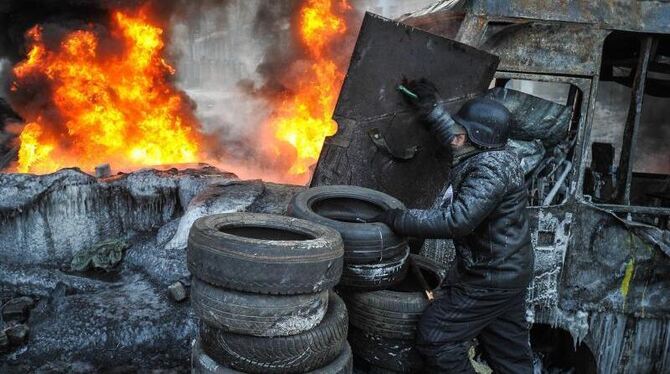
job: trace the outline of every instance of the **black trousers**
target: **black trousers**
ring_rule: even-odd
[[[520,374],[533,372],[532,355],[529,343],[529,329],[525,317],[526,312],[525,299],[526,290],[500,290],[476,288],[458,285],[445,288],[445,294],[430,305],[419,322],[417,336],[417,349],[423,357],[426,366],[425,373],[475,373],[468,358],[468,349],[473,338],[478,338],[483,356],[495,373],[509,373]]]

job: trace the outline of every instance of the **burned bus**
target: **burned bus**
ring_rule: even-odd
[[[532,240],[536,257],[535,275],[528,297],[528,320],[534,324],[531,332],[533,348],[545,369],[572,368],[579,372],[661,373],[670,371],[670,164],[670,29],[670,3],[662,1],[613,1],[529,2],[525,1],[449,0],[402,17],[395,27],[406,27],[404,38],[395,37],[384,25],[393,22],[366,16],[334,114],[340,130],[326,141],[311,184],[353,184],[377,189],[402,199],[411,208],[428,208],[448,181],[449,158],[431,144],[429,133],[412,127],[413,113],[403,109],[391,76],[417,78],[424,74],[434,79],[450,108],[456,109],[468,98],[484,94],[504,104],[514,116],[511,144],[520,154],[529,191]],[[424,247],[418,251],[449,263],[448,242],[440,250]],[[431,39],[429,32],[464,44],[448,44]]]

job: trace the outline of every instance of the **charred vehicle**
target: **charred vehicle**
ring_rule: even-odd
[[[430,135],[403,105],[392,78],[427,76],[435,81],[450,109],[457,109],[464,100],[484,94],[506,105],[515,118],[511,144],[522,158],[530,197],[529,211],[533,229],[532,239],[536,257],[535,277],[528,297],[528,318],[533,324],[531,343],[543,368],[575,368],[577,372],[661,373],[670,371],[670,246],[670,126],[668,122],[670,87],[670,4],[662,1],[600,1],[542,2],[473,0],[469,1],[444,1],[400,19],[408,27],[370,15],[365,19],[335,113],[339,133],[326,140],[311,185],[351,184],[374,188],[398,197],[409,207],[426,208],[441,196],[442,188],[448,184],[450,157],[431,143]],[[426,243],[421,250],[448,263],[448,243]],[[461,42],[431,37],[427,32]],[[403,33],[392,31],[393,27],[403,27]]]

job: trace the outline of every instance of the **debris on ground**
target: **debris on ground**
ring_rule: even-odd
[[[111,270],[122,260],[125,250],[130,247],[126,241],[119,239],[113,239],[99,242],[91,247],[76,253],[71,263],[71,271],[85,271],[91,269],[101,269],[107,271]]]
[[[169,294],[171,299],[177,302],[180,302],[184,300],[188,297],[187,291],[185,286],[181,281],[177,281],[168,287]]]
[[[105,178],[111,176],[111,169],[110,164],[106,163],[100,165],[95,168],[95,174],[97,178]]]
[[[11,299],[3,306],[2,311],[2,319],[5,321],[12,321],[25,322],[28,318],[30,310],[34,305],[34,301],[31,297],[23,296]]]
[[[24,344],[27,342],[29,333],[29,327],[24,324],[16,324],[4,330],[4,333],[8,339],[10,345],[16,347]]]
[[[9,349],[9,339],[5,332],[2,330],[0,330],[0,353],[3,353],[8,351]]]

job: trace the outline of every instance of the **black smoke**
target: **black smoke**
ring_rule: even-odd
[[[175,18],[185,18],[214,7],[224,7],[229,0],[199,0],[195,1],[187,0],[2,0],[0,4],[0,59],[6,59],[13,65],[24,58],[28,48],[25,35],[28,30],[36,25],[41,25],[44,29],[44,40],[47,46],[53,46],[61,41],[63,37],[73,30],[84,29],[94,30],[98,35],[103,35],[108,27],[110,19],[110,12],[118,10],[135,10],[141,8],[146,8],[146,12],[150,19],[164,29],[168,33],[165,40],[169,40],[170,26]],[[4,83],[0,90],[0,94],[7,91],[8,71],[3,70],[0,77],[0,83]],[[103,50],[107,47],[102,45]]]
[[[257,72],[263,79],[262,84],[254,84],[248,80],[241,80],[238,85],[251,95],[270,99],[291,93],[292,85],[308,67],[310,63],[310,58],[305,47],[300,42],[299,30],[295,26],[299,24],[300,10],[306,2],[298,0],[287,1],[265,2],[259,6],[254,22],[254,33],[260,38],[271,41],[262,61],[257,68]],[[344,18],[347,25],[347,32],[335,42],[329,45],[328,55],[342,71],[346,71],[360,25],[362,17],[362,11],[352,7],[346,9],[341,6],[342,2],[333,1],[333,9],[337,15]],[[284,32],[285,24],[292,25],[290,32]]]

